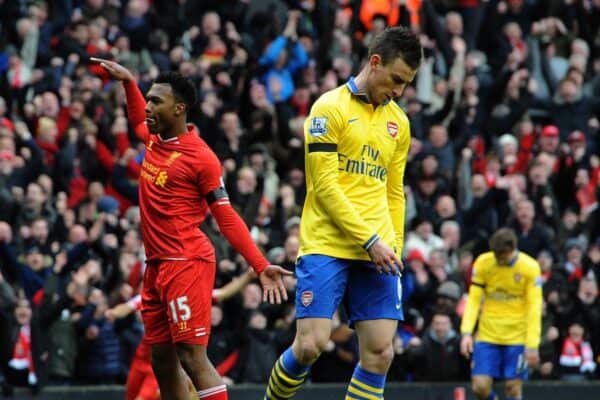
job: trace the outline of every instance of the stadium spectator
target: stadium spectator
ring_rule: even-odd
[[[360,70],[375,35],[393,24],[413,27],[426,51],[417,78],[397,101],[410,119],[412,138],[405,181],[407,237],[403,289],[408,321],[413,311],[427,315],[440,296],[421,290],[436,281],[425,263],[433,249],[444,248],[448,261],[447,281],[458,282],[462,292],[456,308],[460,316],[475,257],[488,250],[488,238],[501,226],[511,226],[522,232],[521,241],[540,263],[546,304],[540,368],[531,370],[533,379],[558,379],[559,355],[571,324],[581,323],[594,354],[599,354],[599,327],[594,323],[597,299],[590,280],[600,281],[599,134],[600,48],[597,42],[600,6],[596,2],[487,1],[253,1],[79,0],[14,0],[0,4],[0,238],[3,250],[1,269],[6,284],[29,297],[33,317],[45,332],[41,345],[48,353],[49,384],[79,384],[75,370],[85,356],[74,327],[94,287],[103,291],[110,308],[138,294],[147,265],[140,237],[138,188],[141,164],[147,152],[128,123],[124,89],[110,80],[103,68],[88,61],[91,55],[117,60],[132,68],[138,86],[145,92],[161,71],[177,70],[191,79],[200,95],[198,105],[189,109],[189,120],[220,158],[227,187],[233,195],[242,184],[236,202],[258,245],[292,271],[295,267],[301,208],[306,198],[303,126],[315,100],[326,91],[340,86]],[[246,264],[221,235],[216,219],[210,216],[201,227],[215,245],[218,268],[215,281],[218,288],[245,272]],[[231,333],[233,342],[238,341],[243,311],[240,298],[222,303],[223,316],[220,329]],[[282,329],[293,336],[291,299],[284,306],[262,309],[269,329]],[[410,338],[395,341],[397,354],[388,380],[407,380],[411,376],[404,357]],[[137,340],[135,324],[126,326],[119,336],[123,366],[127,366]],[[400,333],[424,335],[409,321]],[[285,279],[287,293],[295,293],[295,279]],[[13,351],[1,342],[2,354]],[[598,369],[586,376],[598,378]],[[14,315],[14,302],[6,314]]]
[[[430,325],[425,331],[423,337],[407,349],[409,362],[413,366],[412,370],[416,381],[463,381],[467,379],[469,375],[468,370],[468,362],[460,353],[460,335],[453,327],[451,316],[444,311],[437,310],[433,314]]]

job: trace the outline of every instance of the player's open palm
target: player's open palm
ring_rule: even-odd
[[[113,79],[123,81],[135,80],[133,74],[126,68],[116,62],[105,59],[92,57],[91,56],[90,60],[97,63],[109,73]]]
[[[263,290],[263,301],[267,301],[272,304],[281,304],[282,298],[285,302],[288,298],[286,289],[283,282],[283,276],[288,275],[293,275],[293,273],[277,265],[270,265],[260,273],[259,277]]]

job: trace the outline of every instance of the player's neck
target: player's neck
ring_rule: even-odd
[[[359,73],[355,78],[354,81],[359,93],[364,94],[367,98],[370,104],[375,108],[379,105],[374,103],[371,98],[370,100],[368,93],[367,88],[367,79],[370,72],[369,66],[365,66]]]
[[[187,132],[187,128],[185,120],[181,120],[183,121],[176,121],[171,128],[160,133],[160,137],[164,140],[170,139],[178,136]]]

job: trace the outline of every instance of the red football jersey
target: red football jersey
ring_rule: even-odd
[[[214,251],[210,241],[199,228],[209,211],[205,195],[222,186],[221,164],[215,154],[199,136],[194,128],[189,127],[188,132],[164,141],[157,135],[149,135],[139,178],[141,227],[147,257],[149,261],[155,260],[202,259],[209,261],[215,261]]]

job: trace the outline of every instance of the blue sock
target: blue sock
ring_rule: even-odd
[[[310,365],[307,366],[300,364],[294,355],[291,346],[281,355],[281,361],[284,368],[287,372],[296,376],[300,376],[306,372],[310,369]]]
[[[282,354],[276,362],[271,373],[265,395],[263,400],[287,400],[294,396],[301,386],[308,374],[310,367],[300,364],[294,355],[290,347]]]
[[[346,399],[371,399],[374,397],[379,399],[383,399],[383,394],[386,376],[364,370],[359,364],[357,364],[347,390]]]
[[[489,395],[485,400],[495,400],[496,398],[496,393],[492,390]]]

